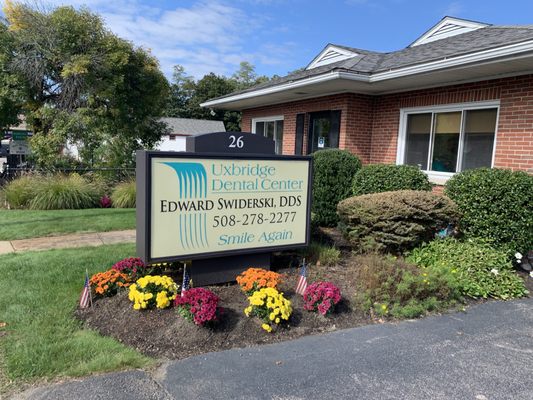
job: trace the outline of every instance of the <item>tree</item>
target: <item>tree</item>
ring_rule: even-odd
[[[172,83],[170,87],[169,97],[165,113],[169,117],[174,117],[191,118],[188,103],[195,88],[195,80],[185,72],[185,68],[180,65],[175,65],[173,70]]]
[[[9,73],[8,67],[11,60],[9,56],[13,49],[13,43],[10,41],[6,26],[0,24],[0,131],[5,131],[11,126],[20,122],[18,117],[22,110],[25,96],[25,89],[22,79],[15,74]],[[0,139],[4,136],[1,134]]]
[[[227,131],[240,131],[241,116],[240,112],[215,109],[208,109],[200,107],[201,104],[211,99],[223,96],[270,80],[265,76],[258,77],[255,71],[255,67],[248,62],[244,61],[240,63],[240,68],[230,78],[212,73],[206,75],[198,81],[196,81],[186,74],[185,70],[182,66],[178,65],[174,67],[174,72],[169,99],[168,101],[167,116],[174,117],[191,118],[213,120],[223,120]]]
[[[246,61],[242,61],[240,64],[239,70],[234,73],[232,77],[236,84],[236,88],[239,90],[243,90],[262,83],[269,81],[269,78],[265,76],[257,76],[255,70],[255,66],[250,63]]]
[[[9,61],[7,65],[10,73],[22,77],[28,89],[24,113],[34,132],[32,145],[38,164],[51,165],[67,140],[79,143],[81,157],[87,162],[100,164],[131,165],[135,148],[154,146],[166,129],[157,120],[162,113],[168,94],[168,83],[159,69],[156,59],[145,50],[133,47],[131,43],[119,38],[106,29],[101,18],[84,8],[77,10],[72,7],[59,7],[52,10],[38,10],[25,5],[7,0],[4,9],[6,20],[3,27],[12,46],[4,55]],[[104,147],[117,145],[125,156],[122,160],[103,159]]]

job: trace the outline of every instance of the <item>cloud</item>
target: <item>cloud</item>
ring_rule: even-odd
[[[279,46],[264,43],[252,50],[245,49],[252,35],[259,35],[259,41],[262,36],[260,22],[236,3],[227,3],[217,0],[200,0],[189,6],[181,6],[164,9],[154,6],[155,2],[142,2],[138,0],[52,0],[48,3],[57,6],[67,3],[76,7],[86,5],[93,11],[99,13],[104,19],[108,28],[119,36],[147,49],[158,58],[163,72],[170,78],[174,64],[182,64],[188,74],[198,78],[210,72],[228,76],[237,70],[241,61],[248,61],[254,64],[271,65],[282,65],[290,63],[290,53]],[[270,30],[276,27],[269,25]]]
[[[446,9],[444,10],[444,14],[450,16],[457,16],[463,12],[465,8],[463,4],[459,1],[455,1],[455,2],[450,3]]]

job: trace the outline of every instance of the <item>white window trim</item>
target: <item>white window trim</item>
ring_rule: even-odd
[[[400,109],[400,115],[396,163],[398,165],[402,165],[404,162],[406,143],[406,132],[408,115],[432,112],[462,112],[470,110],[493,108],[497,108],[496,123],[494,141],[492,152],[491,168],[494,167],[496,149],[498,134],[498,130],[500,110],[500,100],[493,101],[474,102],[464,103],[459,103],[433,106],[406,108]],[[430,182],[437,184],[445,184],[448,179],[455,175],[455,173],[432,171],[422,171],[428,175]],[[465,120],[462,117],[461,121]],[[460,147],[463,145],[460,143]]]
[[[252,118],[252,133],[255,134],[256,132],[256,123],[259,122],[269,122],[281,120],[284,120],[284,116],[280,115],[276,116],[270,116],[264,117]]]

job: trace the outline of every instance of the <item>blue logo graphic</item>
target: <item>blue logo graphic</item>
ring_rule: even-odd
[[[207,197],[207,175],[204,166],[199,163],[164,162],[162,163],[172,168],[176,172],[179,184],[180,199],[202,199]],[[180,243],[182,247],[188,249],[208,246],[207,233],[207,216],[205,212],[189,212],[179,215]]]

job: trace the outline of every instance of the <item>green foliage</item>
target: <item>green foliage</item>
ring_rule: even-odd
[[[432,188],[427,176],[418,167],[407,165],[378,164],[374,165],[367,165],[357,172],[354,178],[353,187],[353,195],[357,196],[365,194],[374,193],[403,190],[417,190],[430,191]]]
[[[433,239],[437,230],[457,221],[459,217],[457,206],[447,197],[430,192],[420,191],[403,190],[392,192],[378,193],[352,197],[339,203],[338,208],[340,219],[340,226],[351,243],[360,251],[374,250],[401,253],[422,243]]]
[[[36,10],[26,3],[9,2],[4,9],[6,18],[1,33],[11,45],[0,50],[5,61],[7,75],[21,79],[22,87],[27,87],[24,97],[24,114],[34,133],[32,144],[34,161],[40,166],[49,166],[61,147],[68,140],[78,145],[82,159],[93,166],[116,161],[103,159],[107,146],[114,145],[121,148],[123,156],[118,161],[119,165],[132,164],[134,151],[140,147],[151,147],[159,140],[166,127],[156,121],[162,113],[168,93],[168,82],[159,69],[156,59],[141,48],[134,48],[132,44],[115,36],[105,27],[101,18],[84,8],[77,10],[72,7],[60,7],[47,11]]]
[[[461,242],[454,239],[436,240],[415,250],[410,255],[407,260],[429,270],[447,271],[457,276],[456,287],[464,295],[475,298],[485,298],[490,297],[502,299],[507,299],[525,296],[527,292],[523,281],[514,271],[505,251],[495,249],[485,242],[479,241],[471,241]]]
[[[136,202],[136,183],[133,179],[132,181],[124,182],[117,185],[111,194],[112,206],[116,208],[135,208]]]
[[[191,118],[213,120],[223,120],[227,131],[240,131],[241,116],[241,112],[204,108],[200,107],[200,104],[209,100],[229,94],[236,91],[246,89],[252,86],[265,82],[270,79],[265,76],[257,76],[254,66],[248,62],[244,61],[240,63],[240,68],[230,78],[210,73],[196,81],[186,73],[184,67],[180,65],[175,65],[169,98],[167,102],[166,116],[171,117]]]
[[[306,257],[308,262],[315,263],[319,261],[323,266],[329,266],[336,265],[340,260],[341,251],[333,246],[325,245],[321,243],[316,242],[312,242],[303,252],[303,256]]]
[[[483,169],[470,170],[457,174],[446,183],[445,193],[456,202],[463,215],[461,222],[461,231],[469,238],[478,237],[490,240],[497,246],[503,247],[512,253],[520,251],[525,253],[533,248],[533,176],[523,172],[498,169]]]
[[[413,318],[424,314],[428,311],[438,310],[460,299],[460,294],[455,288],[455,276],[448,271],[436,269],[424,270],[414,265],[394,258],[375,255],[360,256],[357,260],[360,265],[358,269],[356,304],[367,312],[372,312],[380,316],[387,316],[391,315],[398,318]]]
[[[29,208],[35,210],[83,209],[96,207],[100,198],[103,193],[100,192],[98,187],[90,183],[77,174],[72,174],[68,176],[56,175],[41,179],[40,183],[33,188],[34,194],[29,204]]]
[[[316,223],[322,226],[335,226],[339,220],[336,212],[339,201],[343,200],[350,196],[351,192],[351,186],[354,175],[361,168],[361,162],[356,156],[345,150],[331,149],[327,149],[313,153],[313,202],[312,206]]]
[[[31,175],[25,175],[10,182],[5,186],[4,191],[5,198],[8,203],[10,208],[18,209],[28,207],[30,201],[34,195],[35,186],[39,184],[41,178]]]

